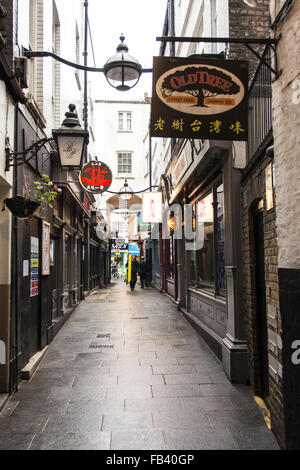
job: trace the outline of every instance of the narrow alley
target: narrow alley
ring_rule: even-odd
[[[0,450],[46,450],[183,450],[226,449],[278,449],[272,434],[268,428],[248,386],[232,385],[225,375],[220,363],[197,333],[169,299],[154,288],[141,289],[139,282],[134,293],[120,280],[105,289],[96,291],[81,303],[53,340],[34,375],[30,381],[22,381],[17,392],[4,408],[0,417]]]

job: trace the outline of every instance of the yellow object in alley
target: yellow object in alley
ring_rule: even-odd
[[[132,255],[129,255],[128,264],[128,282],[132,281],[131,280],[131,261]]]

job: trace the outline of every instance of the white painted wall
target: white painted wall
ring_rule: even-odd
[[[60,50],[60,56],[75,63],[76,61],[76,31],[78,31],[80,38],[80,62],[83,63],[83,0],[50,0],[37,0],[39,8],[37,21],[42,21],[42,31],[39,32],[37,43],[38,50],[53,51],[53,6],[55,3],[57,9],[60,26],[61,45]],[[53,112],[53,101],[54,59],[50,58],[42,59],[30,59],[36,62],[41,61],[42,65],[42,76],[36,85],[41,88],[40,96],[36,88],[34,97],[39,103],[47,124],[46,134],[51,134],[52,128],[56,127]],[[70,103],[74,103],[76,105],[79,117],[82,123],[83,73],[79,72],[81,84],[81,90],[79,89],[75,74],[75,69],[60,63],[61,80],[60,95],[60,121],[61,123]],[[19,0],[19,16],[23,20],[19,22],[18,31],[18,46],[29,47],[29,0]],[[41,95],[42,101],[38,99]]]
[[[278,268],[289,268],[300,269],[300,244],[299,240],[300,218],[300,160],[299,156],[300,140],[300,70],[299,63],[300,41],[300,2],[295,2],[293,9],[278,31],[282,35],[277,47],[278,69],[282,70],[282,74],[273,85],[273,122],[274,144],[275,186],[277,231],[278,239]],[[277,13],[279,8],[279,3],[277,2]]]
[[[109,191],[118,192],[124,184],[126,177],[130,187],[134,191],[139,191],[148,187],[148,182],[145,181],[145,157],[148,150],[148,145],[146,136],[149,128],[150,110],[150,104],[143,101],[139,102],[125,101],[104,101],[96,100],[94,104],[95,153],[99,160],[104,162],[111,168],[113,175],[113,181]],[[124,175],[118,173],[118,152],[132,152],[132,174]],[[132,112],[132,131],[118,131],[118,112]],[[103,212],[105,216],[106,201],[113,195],[105,192],[102,196],[98,197],[98,206]]]

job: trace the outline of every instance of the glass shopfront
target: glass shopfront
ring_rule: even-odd
[[[223,185],[221,181],[211,186],[205,194],[193,202],[193,207],[196,217],[196,225],[202,238],[195,250],[190,251],[190,285],[197,288],[211,293],[215,295],[226,296],[224,260],[224,215],[223,192]]]

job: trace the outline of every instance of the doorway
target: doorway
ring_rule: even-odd
[[[259,372],[258,393],[262,399],[266,399],[268,395],[268,390],[269,386],[268,381],[268,337],[267,326],[266,303],[265,267],[264,236],[263,205],[263,201],[261,200],[255,205],[253,212],[254,247],[255,257],[255,296],[256,300],[255,309],[255,326],[257,342],[257,367]]]

